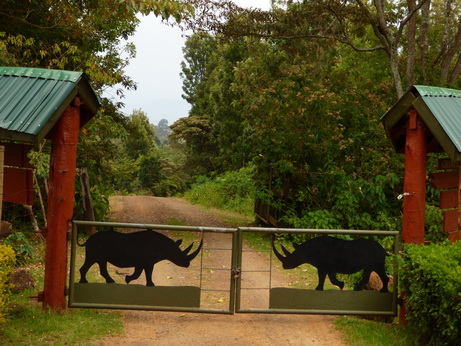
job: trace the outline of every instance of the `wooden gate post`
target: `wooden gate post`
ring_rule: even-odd
[[[59,311],[66,308],[65,295],[67,272],[67,234],[68,226],[73,214],[74,190],[76,171],[76,158],[78,138],[80,123],[80,102],[77,97],[65,111],[53,129],[51,159],[50,164],[47,227],[46,242],[44,287],[43,306]]]
[[[402,237],[404,243],[414,243],[419,244],[424,242],[425,209],[426,197],[426,171],[427,149],[426,126],[413,108],[407,114],[405,154],[404,193],[403,214]],[[399,319],[401,324],[406,324],[406,307],[403,293],[401,294],[402,302]]]
[[[426,168],[427,146],[426,129],[424,124],[415,110],[411,109],[407,115],[406,141],[405,148],[405,163],[404,186],[403,221],[402,238],[405,243],[424,243],[425,208],[426,196]]]

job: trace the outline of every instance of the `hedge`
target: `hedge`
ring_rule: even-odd
[[[421,343],[435,345],[456,345],[461,339],[461,241],[452,245],[448,243],[421,246],[415,245],[406,245],[403,261],[401,277],[406,299],[407,309],[407,319],[410,327],[416,330]]]
[[[10,246],[6,245],[0,244],[0,323],[5,321],[5,316],[7,309],[7,304],[10,293],[11,285],[8,281],[14,270],[14,266],[16,261],[14,250]]]

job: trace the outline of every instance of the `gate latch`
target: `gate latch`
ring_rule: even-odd
[[[241,270],[240,268],[233,268],[231,271],[232,274],[234,279],[236,279],[240,276]]]

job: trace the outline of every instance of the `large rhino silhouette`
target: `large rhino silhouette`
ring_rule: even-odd
[[[90,236],[84,245],[80,245],[86,247],[86,254],[85,261],[80,270],[81,278],[79,283],[87,283],[86,275],[89,269],[93,264],[98,263],[100,269],[100,273],[105,279],[107,283],[114,283],[107,270],[107,262],[121,268],[134,267],[134,274],[125,276],[125,280],[127,284],[133,280],[137,279],[144,269],[146,280],[146,286],[154,286],[152,279],[152,272],[156,263],[163,260],[168,260],[181,267],[188,267],[193,259],[197,256],[201,249],[203,241],[202,239],[199,246],[193,253],[188,254],[193,247],[193,243],[184,250],[180,249],[181,240],[175,241],[160,233],[151,230],[147,230],[130,233],[122,233],[112,230],[98,232]]]
[[[301,244],[292,243],[295,249],[291,254],[283,245],[281,247],[286,257],[278,252],[273,241],[272,242],[273,250],[276,256],[282,263],[284,269],[292,269],[307,262],[317,268],[318,272],[318,285],[315,290],[323,290],[326,276],[327,274],[332,284],[337,286],[342,290],[344,286],[344,282],[337,280],[336,273],[347,274],[351,274],[363,270],[363,275],[361,280],[354,290],[361,291],[368,282],[371,272],[374,271],[379,275],[383,283],[383,287],[380,292],[388,292],[387,286],[389,279],[385,271],[385,259],[388,255],[383,248],[378,242],[368,239],[344,240],[339,238],[328,236],[321,236],[309,240]]]

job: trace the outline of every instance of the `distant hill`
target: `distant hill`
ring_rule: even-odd
[[[168,120],[164,119],[161,119],[157,125],[154,125],[156,137],[158,138],[160,146],[161,145],[165,145],[168,141],[168,136],[172,131],[170,127],[169,128]]]

